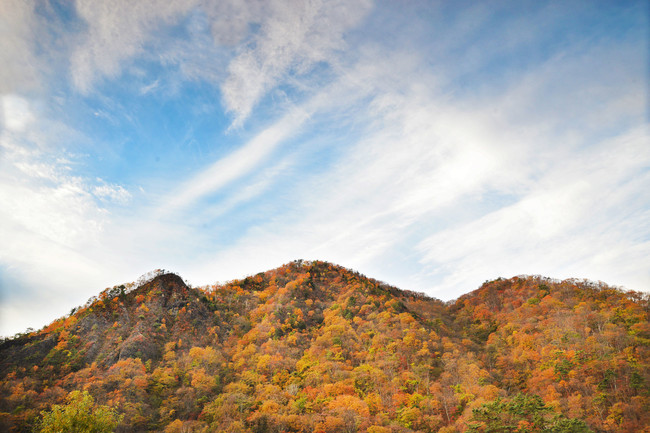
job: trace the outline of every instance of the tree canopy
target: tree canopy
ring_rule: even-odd
[[[108,433],[113,432],[123,416],[117,414],[116,411],[107,406],[101,405],[96,405],[92,396],[86,391],[78,391],[76,390],[69,393],[66,399],[67,403],[64,405],[56,405],[52,406],[51,410],[42,412],[42,419],[38,426],[39,433],[60,433],[64,432],[87,433]]]

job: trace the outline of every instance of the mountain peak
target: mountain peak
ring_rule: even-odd
[[[176,293],[176,296],[187,296],[189,288],[181,277],[174,273],[161,273],[156,275],[152,278],[139,285],[133,292],[136,296],[149,293],[163,296],[165,302]]]
[[[179,275],[169,272],[165,272],[167,273],[162,273],[157,275],[146,284],[165,284],[178,285],[182,287],[187,287],[184,281]]]
[[[561,281],[532,276],[495,280],[449,304],[418,293],[403,291],[338,265],[319,261],[297,261],[241,279],[192,289],[177,274],[155,271],[133,283],[109,288],[74,313],[25,338],[7,341],[0,346],[0,431],[26,431],[44,407],[61,401],[64,391],[83,389],[126,416],[120,431],[229,431],[254,432],[287,431],[372,431],[377,432],[464,431],[467,425],[481,426],[477,414],[499,407],[515,407],[525,395],[544,416],[544,422],[562,419],[576,431],[610,431],[609,417],[617,416],[616,432],[634,433],[650,422],[647,412],[650,371],[647,343],[650,338],[647,297],[601,285],[572,280]],[[503,414],[510,423],[512,413]]]

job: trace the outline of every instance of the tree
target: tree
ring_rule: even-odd
[[[493,433],[592,433],[583,420],[569,419],[561,414],[553,412],[551,408],[545,405],[540,396],[520,394],[509,400],[497,399],[474,409],[471,422],[468,426],[470,432]]]
[[[73,391],[66,396],[67,405],[53,405],[51,411],[45,411],[41,412],[43,417],[38,427],[38,432],[43,433],[75,432],[78,433],[108,433],[113,431],[122,419],[124,415],[118,415],[114,410],[107,406],[96,405],[92,396],[86,391]]]

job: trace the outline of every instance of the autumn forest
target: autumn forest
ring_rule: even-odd
[[[106,422],[106,432],[366,432],[370,433],[449,432],[650,432],[650,296],[584,280],[559,281],[537,276],[524,276],[485,282],[479,289],[448,303],[418,293],[403,291],[339,266],[323,262],[294,261],[280,268],[226,283],[192,289],[176,274],[159,272],[142,281],[110,287],[68,315],[41,329],[3,340],[0,345],[0,430],[10,432],[47,432],[51,423],[61,422],[68,408]]]

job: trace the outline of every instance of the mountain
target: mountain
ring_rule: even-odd
[[[199,288],[188,287],[178,275],[159,273],[144,281],[112,287],[43,329],[0,343],[0,431],[33,432],[38,419],[55,404],[64,406],[71,391],[86,391],[98,405],[108,406],[123,415],[117,432],[212,432],[466,432],[635,432],[650,431],[650,300],[647,294],[627,292],[599,283],[575,280],[558,281],[536,276],[494,280],[452,302],[445,303],[419,293],[404,291],[330,263],[296,261],[274,270],[222,284]]]

